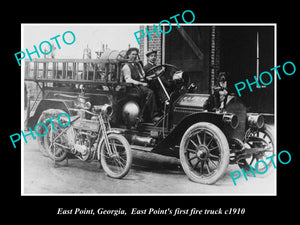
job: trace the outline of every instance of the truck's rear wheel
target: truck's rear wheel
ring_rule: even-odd
[[[45,121],[53,117],[57,117],[59,114],[64,113],[66,112],[60,109],[48,109],[44,111],[43,111],[40,116],[37,123],[44,123],[47,128],[50,123],[51,125],[50,121],[47,122]],[[36,135],[37,142],[39,147],[39,149],[43,155],[48,157],[49,156],[47,147],[45,145],[45,140],[44,136],[38,136]],[[49,131],[48,128],[46,132],[45,127],[40,125],[41,126],[38,126],[36,131],[40,134],[44,134],[50,132]],[[44,135],[46,136],[48,134]]]
[[[65,148],[61,146],[66,146],[68,142],[68,138],[66,134],[63,134],[61,135],[63,129],[57,124],[59,123],[53,123],[56,125],[55,131],[51,124],[48,125],[48,132],[44,137],[44,145],[47,150],[49,157],[53,160],[57,162],[61,162],[62,161],[66,158],[67,154],[67,152]]]

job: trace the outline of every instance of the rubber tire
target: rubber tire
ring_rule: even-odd
[[[270,138],[273,144],[274,155],[275,153],[276,155],[275,150],[275,144],[274,135],[274,130],[271,125],[265,124],[263,128],[260,129],[260,131],[264,131]],[[268,164],[268,170],[264,173],[263,174],[259,173],[253,167],[254,174],[255,172],[255,177],[266,177],[273,173],[275,168],[274,168],[273,164],[270,159],[270,162]],[[254,177],[253,173],[249,172],[247,175]],[[239,167],[244,169],[246,169],[241,166],[239,164]],[[248,172],[250,170],[245,170],[245,172]]]
[[[44,137],[36,136],[38,137],[36,137],[40,152],[41,152],[43,156],[49,157],[48,150],[45,148],[44,143]],[[48,122],[45,124],[45,120],[49,118],[45,118],[45,117],[44,113],[42,113],[39,118],[37,124],[39,123],[43,123],[48,127],[48,124],[51,122]],[[44,132],[44,128],[45,127],[41,126],[40,127],[38,130],[39,133],[43,133]],[[43,132],[40,132],[41,131]]]
[[[45,142],[49,134],[49,132],[47,132],[47,133],[44,137],[44,144],[48,154],[50,158],[56,162],[60,162],[64,160],[67,156],[67,152],[64,150],[63,154],[59,157],[57,157],[49,151],[51,150],[46,146],[47,144]],[[48,131],[51,129],[52,129],[52,125],[49,123],[47,127]],[[54,126],[57,128],[55,129],[59,128],[59,126]],[[59,124],[55,122],[54,122],[55,125]],[[56,130],[55,132],[57,132]]]
[[[180,143],[180,147],[179,151],[180,155],[180,161],[183,169],[186,174],[189,178],[190,179],[195,182],[205,184],[213,184],[219,180],[224,174],[229,164],[229,145],[227,139],[224,134],[216,125],[206,122],[200,122],[195,124],[188,128],[184,134]],[[198,176],[194,173],[193,172],[187,162],[186,163],[186,158],[184,152],[184,147],[188,138],[194,131],[200,129],[205,129],[211,132],[215,137],[220,147],[221,155],[221,160],[219,166],[215,175],[211,177],[202,177]]]
[[[105,142],[103,141],[100,147],[100,159],[102,167],[107,175],[110,177],[118,179],[120,179],[127,175],[131,167],[132,161],[132,155],[131,148],[126,138],[119,134],[109,134],[108,137],[108,139],[116,139],[125,147],[126,157],[127,159],[126,164],[124,170],[120,173],[115,173],[115,172],[110,170],[109,166],[107,166],[103,152],[104,150]]]
[[[42,112],[36,124],[40,123],[44,123],[47,127],[48,130],[48,124],[49,126],[50,122],[45,123],[46,120],[50,118],[54,117],[55,114],[59,115],[60,114],[66,112],[60,109],[47,109]],[[44,155],[43,156],[49,157],[49,155],[48,151],[45,147],[44,142],[44,137],[41,137],[36,135],[36,137],[40,152]],[[39,126],[38,132],[39,134],[44,133],[44,128],[43,126]],[[54,113],[55,112],[57,113]]]

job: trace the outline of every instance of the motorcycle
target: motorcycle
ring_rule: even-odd
[[[112,113],[112,107],[106,104],[107,105],[94,105],[91,111],[88,110],[84,107],[71,108],[70,111],[75,111],[75,116],[71,116],[71,122],[65,118],[61,116],[60,121],[49,123],[47,127],[48,131],[44,138],[44,145],[51,159],[53,159],[55,163],[60,162],[67,158],[68,160],[69,153],[83,161],[87,161],[98,160],[109,177],[120,179],[127,175],[130,169],[132,161],[132,155],[130,146],[125,137],[121,135],[119,131],[111,129],[109,119]],[[66,127],[58,125],[64,125],[68,123],[67,122],[71,124]]]

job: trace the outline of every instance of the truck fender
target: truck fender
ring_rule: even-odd
[[[48,100],[41,100],[35,111],[34,115],[28,119],[26,126],[26,128],[31,127],[31,128],[35,126],[35,125],[38,121],[40,117],[43,112],[46,112],[51,114],[51,112],[54,113],[53,115],[55,116],[54,109],[59,110],[61,110],[59,114],[64,112],[70,114],[67,104],[64,101],[60,100],[52,100],[46,99]],[[47,111],[51,109],[53,111]],[[53,117],[52,115],[51,117]]]
[[[166,138],[165,138],[160,142],[158,144],[152,151],[154,153],[164,154],[170,156],[179,157],[179,152],[175,152],[167,149],[172,148],[179,144],[181,140],[183,135],[188,128],[194,124],[200,122],[208,122],[213,124],[220,128],[222,131],[222,114],[220,114],[209,112],[199,112],[201,113],[196,113],[188,115],[181,120],[174,129],[170,132]],[[175,142],[173,141],[176,140]]]

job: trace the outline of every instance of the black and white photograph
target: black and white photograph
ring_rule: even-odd
[[[6,145],[3,149],[1,181],[3,200],[2,219],[11,223],[91,223],[133,223],[138,221],[141,225],[152,220],[156,223],[205,223],[270,223],[281,220],[296,221],[298,207],[292,202],[297,202],[298,182],[298,96],[299,84],[297,76],[298,57],[297,10],[296,2],[236,2],[198,1],[192,6],[191,2],[78,2],[29,2],[6,4],[2,16],[2,72],[2,123],[6,128]]]
[[[277,96],[276,84],[283,76],[292,74],[295,66],[291,61],[284,62],[277,69],[277,23],[192,23],[187,9],[185,21],[178,23],[158,23],[154,21],[147,23],[70,23],[66,24],[44,23],[21,23],[21,51],[15,54],[16,65],[21,67],[21,90],[22,94],[21,109],[21,133],[10,136],[12,146],[21,145],[21,194],[25,196],[153,196],[277,196],[277,154],[281,153],[283,162],[288,161],[282,157],[290,153],[277,150],[276,138]],[[281,77],[275,75],[280,69]]]

